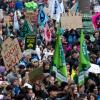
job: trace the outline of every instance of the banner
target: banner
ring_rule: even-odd
[[[83,31],[81,31],[80,44],[80,61],[78,69],[79,73],[78,81],[79,85],[85,84],[84,83],[84,78],[83,78],[85,75],[85,71],[87,71],[89,69],[90,65],[90,61],[87,48],[85,41],[85,37]]]
[[[21,37],[25,37],[26,34],[32,34],[33,29],[32,28],[31,24],[26,20],[24,22],[23,28],[22,26],[21,33],[22,31]]]
[[[65,59],[64,52],[61,41],[60,33],[60,29],[58,29],[57,32],[57,37],[55,46],[55,50],[53,58],[53,62],[52,71],[54,71],[56,74],[58,80],[67,82],[67,71]]]
[[[65,29],[71,29],[82,28],[83,27],[82,22],[82,16],[62,16],[61,19],[61,26]]]
[[[34,35],[26,35],[25,40],[25,51],[27,49],[31,49],[35,50],[36,46],[36,36]]]
[[[90,13],[91,9],[90,11],[90,0],[78,0],[79,4],[79,12],[83,13],[81,14],[86,13]]]
[[[100,31],[100,12],[92,16],[92,22],[94,29],[94,30],[98,31],[96,30]]]
[[[25,13],[25,17],[30,23],[34,23],[36,26],[38,23],[38,12],[36,11],[28,11],[26,12]]]
[[[6,69],[8,70],[14,66],[16,65],[14,64],[17,64],[21,58],[22,56],[21,50],[17,39],[11,40],[13,39],[10,38],[6,39],[2,45],[2,49],[1,53],[5,64]]]

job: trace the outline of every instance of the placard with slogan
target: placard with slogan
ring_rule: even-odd
[[[17,64],[21,58],[22,57],[22,53],[17,39],[15,38],[13,41],[11,38],[7,38],[9,39],[6,39],[2,45],[2,49],[1,53],[5,64],[6,69],[8,70],[14,66],[16,65],[14,64]]]
[[[34,35],[26,35],[25,40],[25,51],[27,49],[31,49],[35,50],[36,44],[36,36]]]
[[[34,11],[27,11],[26,13],[25,11],[25,16],[27,20],[31,23],[37,24],[38,19],[37,15],[38,17],[38,12],[36,11],[32,12]]]
[[[61,26],[65,29],[73,29],[82,28],[83,27],[82,22],[82,16],[62,16],[61,19]]]

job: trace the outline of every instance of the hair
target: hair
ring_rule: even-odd
[[[90,98],[92,95],[95,99],[96,100],[97,100],[97,96],[93,93],[90,93],[88,96],[88,100],[92,100]]]

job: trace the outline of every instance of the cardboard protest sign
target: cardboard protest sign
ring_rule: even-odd
[[[34,81],[39,80],[40,80],[44,77],[43,74],[43,69],[44,68],[40,67],[38,68],[32,69],[34,70],[29,73],[29,78],[31,81],[32,83],[33,79]]]
[[[27,11],[25,14],[26,19],[31,23],[37,24],[38,18],[38,12],[36,11],[32,12],[34,11]]]
[[[90,13],[90,0],[78,0],[79,4],[79,11],[82,13]]]
[[[2,20],[4,16],[3,15],[3,11],[4,10],[0,9],[0,20]]]
[[[11,68],[16,64],[18,63],[22,56],[21,50],[17,39],[11,40],[13,39],[10,38],[6,39],[2,45],[2,49],[1,53],[5,64],[5,66],[7,70]]]
[[[27,49],[31,49],[35,50],[36,44],[36,36],[34,35],[26,35],[25,40],[25,51]]]
[[[62,16],[61,19],[61,26],[66,29],[71,29],[82,28],[83,27],[82,24],[82,16]]]

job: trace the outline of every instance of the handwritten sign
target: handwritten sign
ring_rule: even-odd
[[[36,44],[36,36],[34,35],[26,35],[25,42],[25,49],[33,49],[34,51]]]
[[[71,29],[82,28],[82,16],[62,16],[61,19],[61,26],[66,29]]]
[[[38,20],[38,12],[36,11],[32,12],[34,11],[29,11],[25,13],[25,16],[27,20],[31,23],[37,24]]]
[[[18,63],[22,56],[21,50],[17,39],[11,40],[13,39],[9,38],[7,39],[6,39],[2,45],[2,49],[1,53],[5,64],[6,69],[8,70],[16,64]]]

